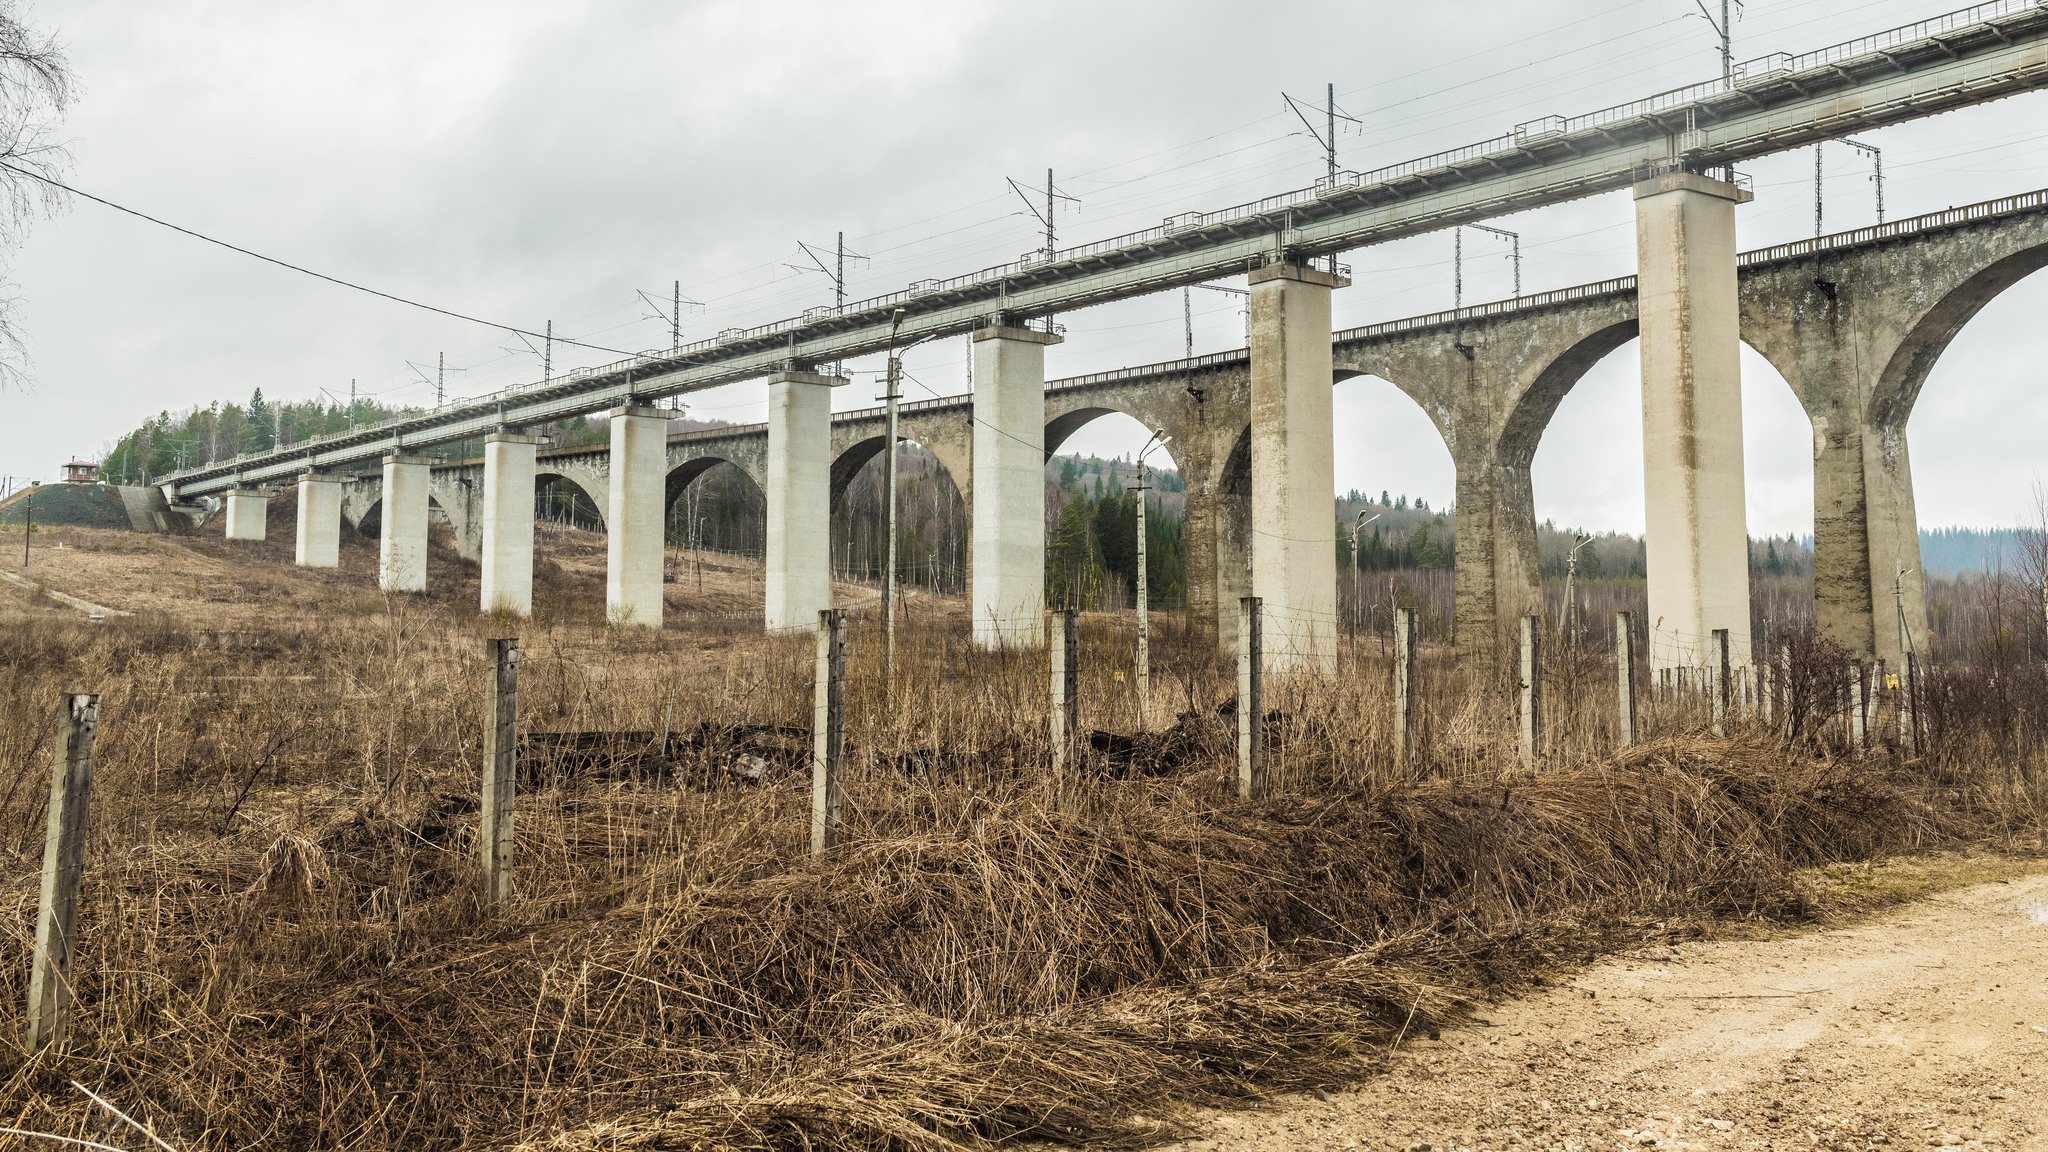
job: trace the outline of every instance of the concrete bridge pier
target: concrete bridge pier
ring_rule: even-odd
[[[820,611],[831,607],[832,585],[830,559],[831,459],[831,389],[847,382],[845,378],[786,370],[768,378],[767,462],[766,466],[765,625],[769,631],[815,630]]]
[[[379,561],[379,588],[385,591],[418,592],[425,591],[431,475],[431,461],[425,456],[394,454],[384,456]]]
[[[1735,206],[1752,196],[1733,185],[1681,170],[1636,185],[1640,343],[1642,367],[1650,663],[1653,668],[1707,666],[1711,632],[1727,628],[1734,664],[1751,664],[1748,558],[1743,458]]]
[[[503,612],[522,617],[531,615],[536,467],[539,437],[500,431],[487,436],[484,450],[480,569],[480,607],[484,613]]]
[[[1855,654],[1878,657],[1899,668],[1908,645],[1923,651],[1927,639],[1917,520],[1905,431],[1852,424],[1846,427],[1821,421],[1826,430],[1817,433],[1815,472],[1815,617],[1820,631]],[[1901,614],[1910,638],[1901,636]]]
[[[260,542],[265,539],[267,504],[267,494],[260,489],[237,486],[225,493],[225,539]]]
[[[1280,263],[1250,273],[1252,323],[1251,346],[1250,523],[1253,593],[1263,599],[1265,660],[1268,671],[1335,674],[1338,644],[1335,555],[1331,291],[1349,282],[1332,273],[1299,264]]]
[[[984,648],[1042,646],[1045,557],[1044,508],[1045,346],[1061,342],[1059,335],[1008,325],[983,328],[973,335],[974,378],[970,597],[975,643]]]
[[[610,410],[610,482],[607,520],[607,617],[614,624],[659,628],[663,622],[668,412],[650,407],[628,405]]]
[[[1460,660],[1475,671],[1484,674],[1515,668],[1510,643],[1523,615],[1543,613],[1530,462],[1526,459],[1486,455],[1483,442],[1476,450],[1456,457],[1455,593],[1454,628]]]
[[[315,568],[337,568],[341,520],[342,486],[339,476],[309,471],[299,476],[295,560],[297,566]]]

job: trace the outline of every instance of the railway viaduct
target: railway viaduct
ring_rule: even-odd
[[[1817,616],[1826,633],[1855,652],[1896,661],[1901,653],[1893,584],[1903,576],[1908,629],[1924,630],[1917,532],[1905,428],[1918,391],[1942,350],[1969,318],[2000,291],[2048,262],[2048,190],[1740,255],[1737,280],[1741,337],[1785,376],[1813,425]],[[1530,468],[1545,426],[1566,394],[1593,364],[1640,333],[1636,279],[1629,277],[1332,333],[1332,380],[1367,374],[1389,380],[1427,412],[1450,452],[1457,471],[1457,634],[1462,655],[1485,665],[1507,650],[1520,615],[1541,608]],[[1070,435],[1096,418],[1120,412],[1171,435],[1167,448],[1188,484],[1188,607],[1229,646],[1236,626],[1235,598],[1249,593],[1251,384],[1249,350],[1239,350],[1052,381],[1045,386],[1041,451],[1048,460]],[[731,463],[765,491],[769,485],[769,425],[755,424],[668,436],[663,467],[665,504],[716,463]],[[903,404],[898,434],[928,448],[973,510],[973,397],[950,397]],[[482,558],[485,460],[430,466],[428,492],[451,521],[463,556]],[[829,504],[885,443],[882,409],[836,413],[829,424]],[[566,479],[602,510],[612,483],[608,447],[538,452],[537,476]],[[341,515],[352,525],[371,523],[384,489],[381,472],[341,481]]]
[[[1739,355],[1745,340],[1789,380],[1815,428],[1818,619],[1829,633],[1861,653],[1892,659],[1923,613],[1905,426],[1922,382],[1956,331],[1995,294],[2048,261],[2048,217],[2038,192],[1741,256],[1734,208],[1750,198],[1734,166],[1754,158],[2048,86],[2048,0],[1986,0],[1971,7],[1796,56],[1775,54],[1733,66],[1720,78],[1574,117],[1541,116],[1487,141],[1213,211],[1181,213],[1152,228],[829,308],[333,436],[185,470],[161,482],[171,500],[224,492],[230,538],[261,536],[264,485],[299,477],[301,564],[332,564],[344,512],[379,507],[380,581],[389,590],[423,588],[427,509],[438,501],[481,566],[484,611],[530,609],[535,479],[553,473],[601,494],[608,542],[607,615],[622,625],[659,626],[666,503],[714,460],[732,461],[764,487],[768,513],[766,626],[811,627],[831,595],[825,524],[833,494],[880,442],[873,412],[831,416],[828,365],[944,335],[972,336],[974,395],[912,409],[899,432],[925,443],[953,475],[971,512],[970,604],[977,643],[1026,646],[1041,641],[1044,460],[1073,429],[1114,410],[1166,431],[1189,492],[1190,608],[1229,645],[1232,598],[1248,590],[1263,601],[1269,669],[1333,672],[1337,648],[1332,387],[1340,378],[1369,373],[1393,382],[1429,414],[1458,468],[1458,641],[1467,660],[1494,665],[1515,619],[1538,602],[1529,462],[1556,404],[1595,361],[1633,338],[1641,349],[1650,663],[1654,669],[1705,665],[1710,633],[1726,630],[1738,665],[1751,661]],[[1331,295],[1349,282],[1337,256],[1357,248],[1623,188],[1634,192],[1638,274],[1625,279],[1333,334]],[[1247,277],[1252,319],[1246,350],[1046,384],[1043,350],[1060,337],[1042,318],[1235,274]],[[769,399],[766,425],[670,439],[659,398],[741,381],[760,381]],[[602,454],[542,453],[531,428],[594,410],[609,412],[610,446]],[[439,469],[421,450],[483,438],[482,461]],[[380,476],[352,480],[356,467],[381,458]]]

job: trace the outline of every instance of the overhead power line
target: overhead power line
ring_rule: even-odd
[[[5,161],[0,161],[0,168],[25,176],[66,192],[185,235],[249,257],[343,287],[444,316],[524,336],[543,337],[542,333],[449,310],[375,289],[253,251],[161,219],[81,190],[41,174]],[[554,341],[622,356],[633,356],[632,352],[574,340],[558,336]]]

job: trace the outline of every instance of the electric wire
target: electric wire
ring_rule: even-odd
[[[521,335],[547,339],[546,334],[457,312],[375,289],[257,252],[170,222],[84,191],[33,170],[0,159],[0,167],[68,193],[182,234],[252,258],[346,288],[459,320]],[[556,341],[622,356],[630,356],[634,353],[554,336]]]

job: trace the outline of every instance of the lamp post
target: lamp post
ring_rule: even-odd
[[[1172,439],[1161,429],[1156,429],[1136,457],[1137,483],[1133,489],[1137,494],[1136,523],[1136,590],[1137,630],[1136,669],[1138,722],[1140,730],[1144,729],[1146,704],[1149,693],[1149,590],[1147,555],[1146,493],[1149,489],[1145,482],[1145,455],[1155,446],[1164,447]]]
[[[1567,556],[1567,570],[1563,602],[1560,608],[1560,632],[1564,634],[1565,642],[1572,645],[1571,625],[1575,617],[1574,590],[1580,550],[1592,541],[1592,536],[1581,534]]]
[[[1365,509],[1360,509],[1350,533],[1351,550],[1354,569],[1354,609],[1352,616],[1354,642],[1356,625],[1363,606],[1362,593],[1362,567],[1360,563],[1360,538],[1363,527],[1377,520],[1384,513],[1376,513],[1368,518]]]

